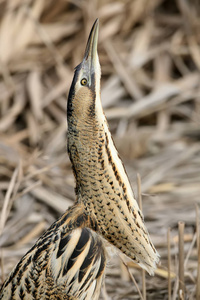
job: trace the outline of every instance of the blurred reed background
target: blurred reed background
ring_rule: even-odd
[[[0,248],[0,277],[2,282],[21,257],[51,223],[74,202],[74,180],[69,159],[66,153],[66,110],[68,90],[72,80],[74,67],[82,60],[88,33],[95,19],[100,18],[99,54],[102,71],[102,103],[117,147],[124,162],[134,190],[137,196],[137,172],[141,177],[141,188],[144,216],[153,241],[161,256],[161,263],[154,278],[146,275],[146,283],[140,270],[127,260],[129,271],[134,277],[138,286],[133,283],[127,270],[117,257],[112,258],[108,267],[102,299],[158,299],[184,299],[183,291],[186,299],[200,299],[200,261],[199,238],[200,168],[200,4],[199,0],[98,0],[0,0]],[[140,288],[142,295],[137,292]]]

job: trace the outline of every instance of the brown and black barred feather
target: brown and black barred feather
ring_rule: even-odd
[[[2,286],[0,293],[0,299],[5,300],[17,300],[50,299],[54,300],[63,299],[73,300],[77,299],[82,300],[98,299],[105,267],[106,261],[105,249],[100,238],[94,231],[89,228],[95,228],[95,221],[91,219],[86,215],[82,205],[78,204],[68,209],[64,215],[51,225],[51,227],[40,237],[36,243],[19,262]]]

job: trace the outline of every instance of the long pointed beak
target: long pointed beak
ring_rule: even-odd
[[[99,25],[99,21],[100,20],[96,19],[91,30],[87,43],[87,44],[84,56],[83,62],[88,65],[88,69],[89,69],[91,73],[95,71],[95,67],[97,55],[97,49],[98,37]]]

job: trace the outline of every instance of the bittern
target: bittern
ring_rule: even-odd
[[[19,262],[3,285],[0,294],[0,299],[75,299],[98,299],[105,268],[107,255],[103,238],[115,246],[152,275],[160,258],[152,243],[144,223],[143,215],[138,206],[122,163],[115,148],[101,104],[100,93],[100,81],[101,73],[97,50],[98,29],[99,23],[96,19],[90,34],[82,63],[76,67],[72,84],[69,92],[67,112],[68,122],[68,151],[76,181],[76,203],[42,235],[33,247]]]
[[[99,295],[105,267],[106,263],[106,254],[104,245],[100,236],[95,233],[91,228],[96,229],[96,221],[88,216],[85,211],[83,204],[75,204],[43,234],[36,243],[20,261],[11,273],[3,285],[0,292],[0,299],[5,300],[16,300],[20,299],[29,300],[48,300],[62,300],[66,299],[71,300],[84,300],[99,299]]]
[[[153,245],[145,225],[143,216],[134,197],[128,178],[121,160],[114,145],[102,107],[100,95],[100,82],[101,72],[97,50],[97,46],[99,22],[96,20],[92,28],[87,44],[83,61],[75,68],[75,72],[68,99],[67,115],[68,123],[68,152],[72,165],[76,181],[76,189],[77,201],[84,204],[86,212],[94,217],[97,222],[100,234],[108,241],[146,270],[149,274],[153,274],[159,259],[159,256]]]

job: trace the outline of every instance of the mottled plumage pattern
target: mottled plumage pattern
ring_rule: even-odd
[[[74,78],[70,89],[67,112],[68,120],[68,151],[76,181],[76,188],[77,202],[42,235],[30,251],[23,257],[5,282],[0,292],[0,299],[26,300],[41,299],[95,300],[99,298],[100,290],[106,263],[106,256],[105,247],[100,234],[109,242],[123,252],[151,274],[155,271],[159,256],[152,243],[144,223],[144,219],[135,199],[128,179],[122,163],[114,146],[102,108],[100,97],[100,67],[97,53],[98,19],[94,24],[89,37],[83,61],[75,70]]]
[[[86,215],[83,205],[78,204],[72,207],[45,232],[39,239],[33,247],[20,261],[5,282],[0,292],[0,299],[11,299],[15,300],[22,299],[29,300],[38,299],[78,299],[83,300],[98,299],[102,280],[106,262],[105,250],[101,238],[89,227],[96,228],[95,221]]]
[[[88,213],[95,215],[100,232],[103,237],[132,259],[152,275],[159,259],[159,256],[152,243],[144,222],[143,216],[134,197],[131,187],[122,163],[114,146],[108,126],[102,109],[100,95],[100,67],[96,48],[93,45],[92,60],[93,65],[90,62],[90,71],[86,73],[88,67],[86,58],[76,69],[68,100],[68,152],[73,168],[76,180],[76,191],[79,202],[83,202]],[[87,79],[87,84],[81,87],[80,83],[82,78]]]

